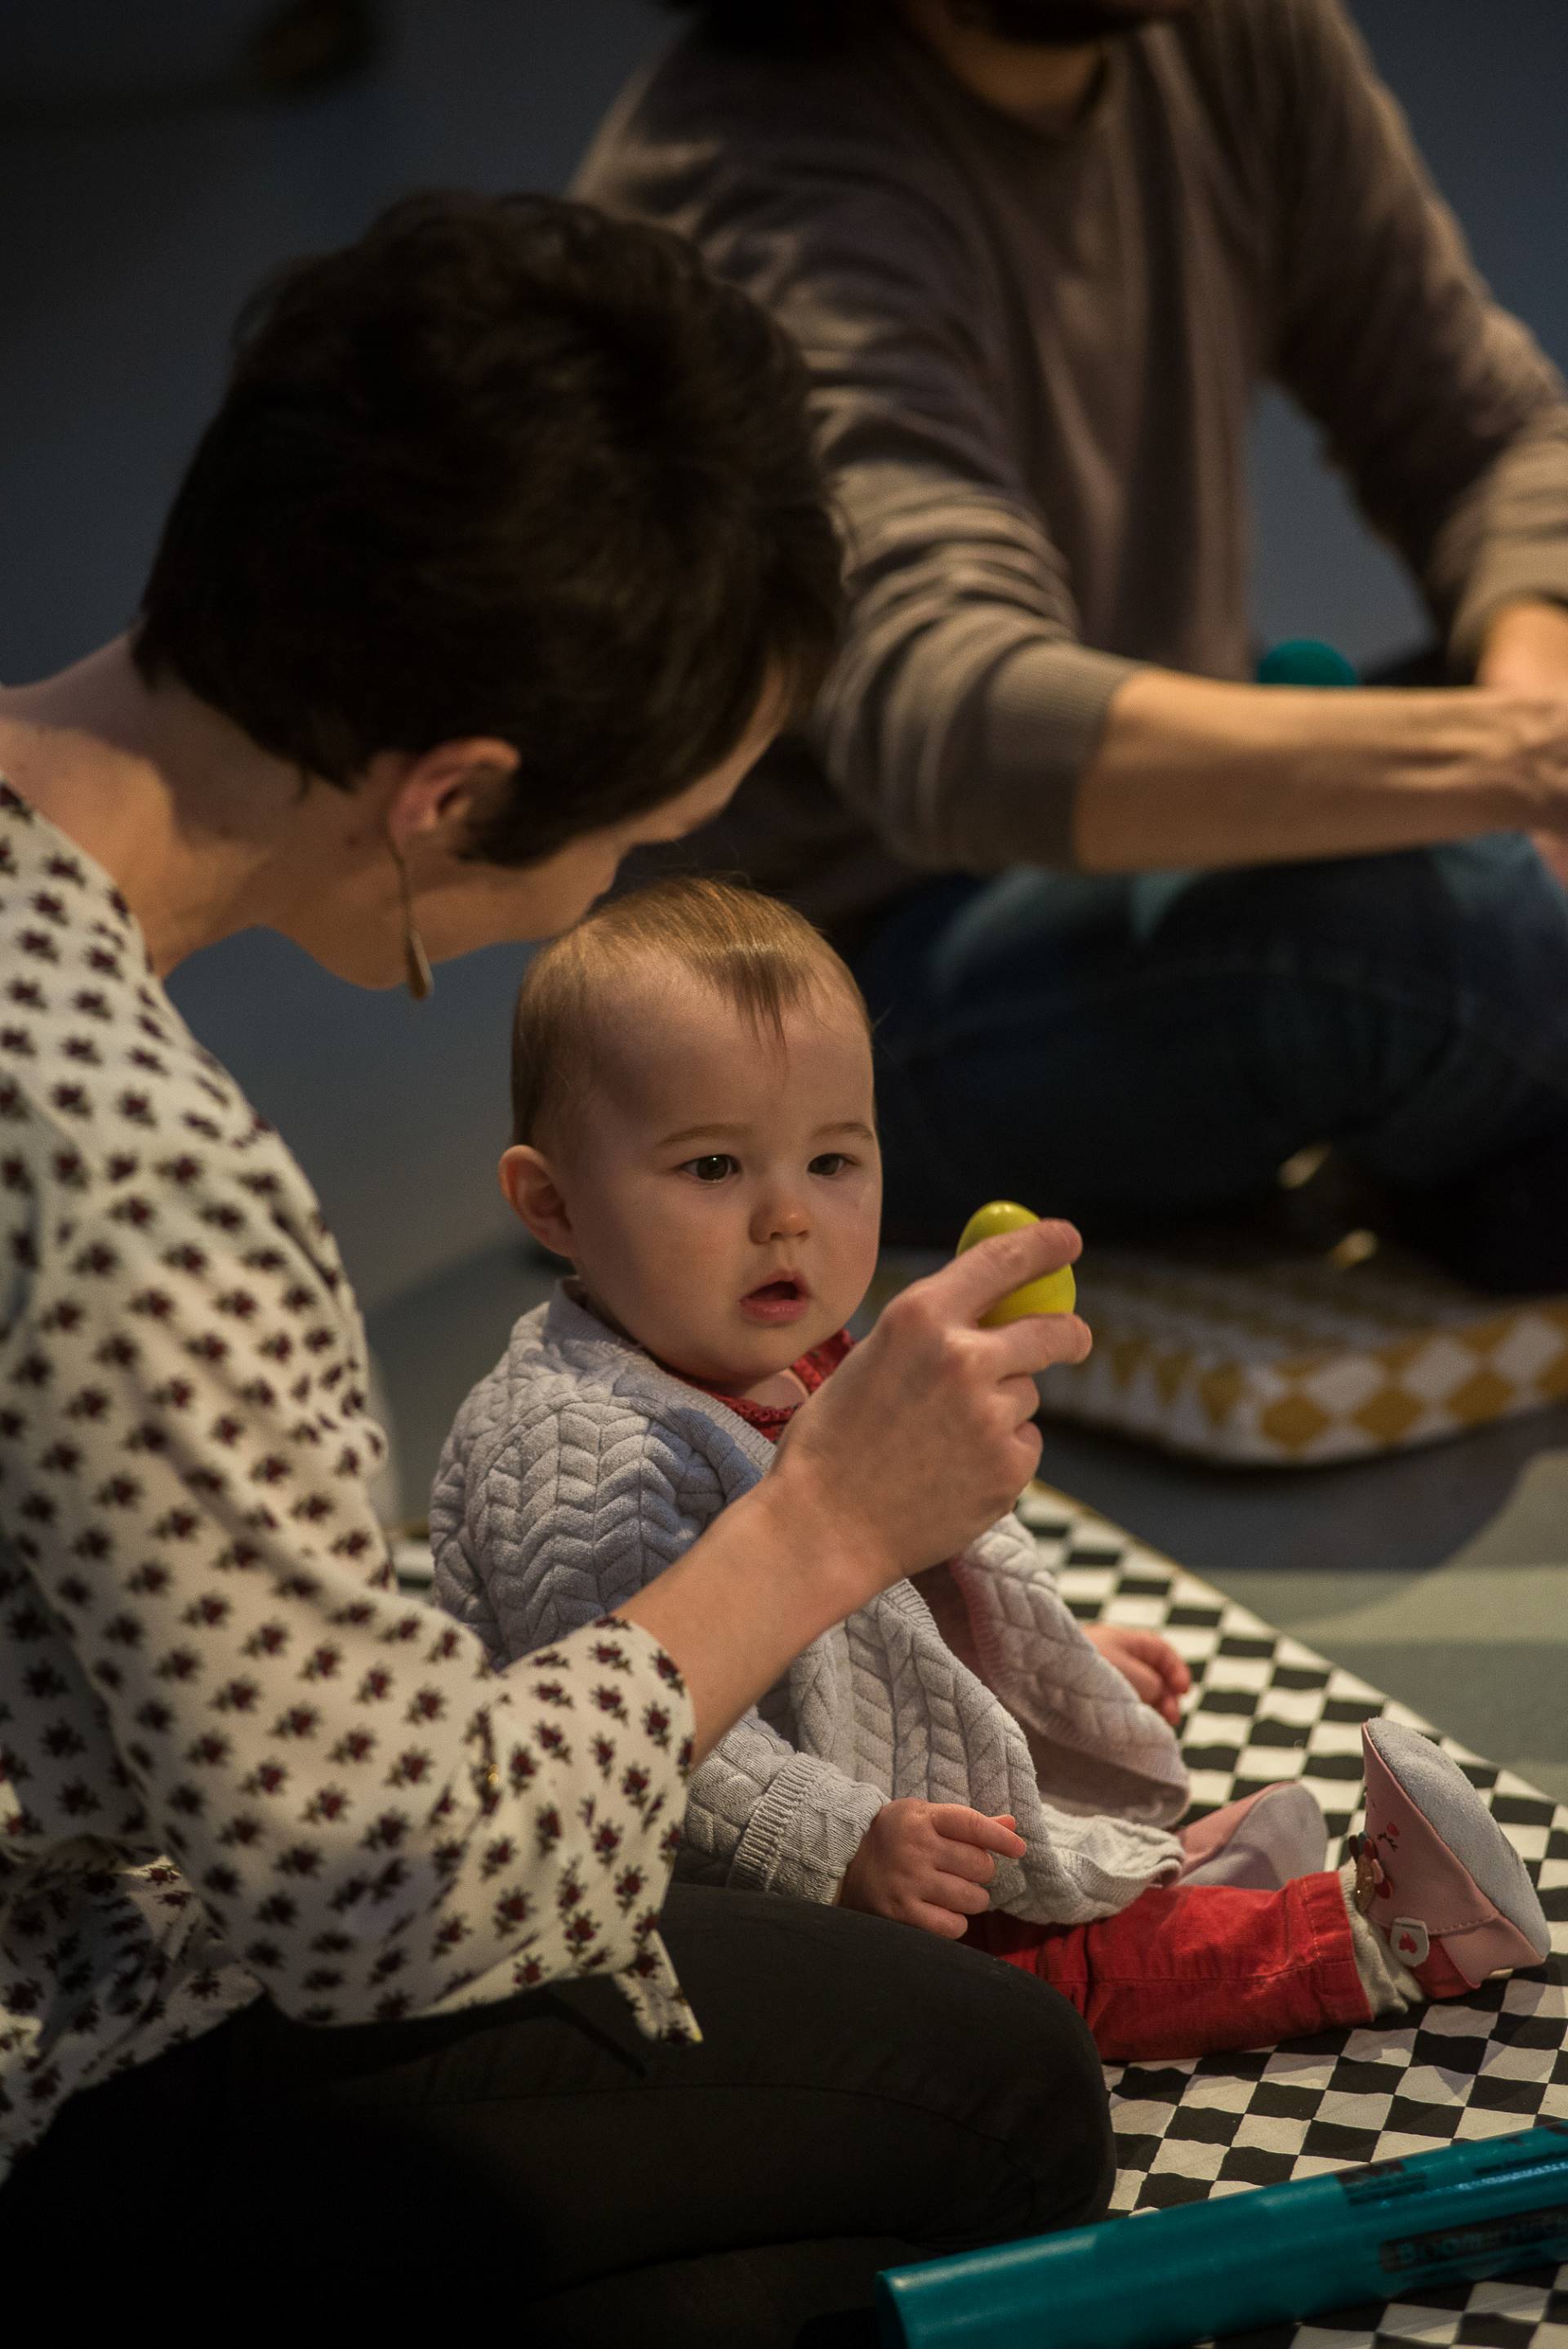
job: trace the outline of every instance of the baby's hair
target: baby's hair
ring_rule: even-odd
[[[827,991],[847,1001],[870,1035],[871,1021],[861,990],[847,966],[820,932],[796,910],[753,889],[707,877],[662,879],[605,902],[535,956],[520,988],[513,1021],[511,1070],[512,1143],[535,1144],[589,1084],[596,1033],[614,1021],[626,977],[636,964],[661,960],[696,978],[742,1013],[760,1034],[782,1041],[784,1013]]]

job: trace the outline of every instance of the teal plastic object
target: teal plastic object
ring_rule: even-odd
[[[1256,673],[1257,683],[1267,685],[1317,687],[1345,687],[1358,684],[1357,673],[1346,657],[1331,645],[1317,639],[1297,638],[1281,642],[1269,649],[1260,660]]]
[[[1163,2349],[1365,2302],[1389,2302],[1414,2285],[1483,2280],[1517,2268],[1568,2260],[1568,2121],[1337,2173],[1281,2184],[883,2272],[876,2290],[885,2349]]]

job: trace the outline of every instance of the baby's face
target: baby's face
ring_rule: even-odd
[[[839,1330],[861,1300],[874,1271],[880,1230],[881,1164],[875,1136],[871,1047],[856,1009],[828,985],[785,1016],[782,1049],[715,993],[676,969],[632,999],[601,1052],[601,1079],[575,1120],[569,1145],[551,1159],[565,1205],[572,1257],[592,1299],[643,1347],[673,1369],[738,1392],[771,1376]]]

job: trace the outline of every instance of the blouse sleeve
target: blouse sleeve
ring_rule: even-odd
[[[168,1854],[230,1949],[287,2013],[318,2023],[353,2023],[477,2002],[567,1974],[614,1973],[647,2029],[679,2036],[694,2030],[656,1931],[690,1772],[692,1713],[676,1665],[645,1631],[606,1619],[497,1672],[472,1632],[395,1591],[368,1494],[382,1440],[365,1413],[363,1340],[341,1270],[302,1178],[259,1119],[229,1133],[216,1084],[213,1116],[184,1114],[173,1134],[152,1093],[91,1081],[77,1086],[0,1081],[0,1226],[9,1267],[0,1288],[0,1607],[14,1618],[38,1594],[80,1668],[6,1708],[11,1854],[48,1852],[81,1835],[79,1754],[108,1732],[127,1865]]]

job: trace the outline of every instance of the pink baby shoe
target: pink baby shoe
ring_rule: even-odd
[[[1176,1881],[1179,1886],[1223,1885],[1247,1889],[1274,1890],[1295,1878],[1322,1871],[1327,1853],[1328,1827],[1315,1795],[1299,1783],[1278,1782],[1222,1808],[1177,1832],[1187,1857]]]
[[[1386,1938],[1395,1958],[1415,1976],[1429,1998],[1458,1997],[1497,1972],[1540,1964],[1550,1952],[1550,1929],[1522,1859],[1463,1773],[1433,1742],[1407,1727],[1381,1718],[1363,1724],[1367,1831],[1352,1840],[1357,1869],[1357,1905]]]

